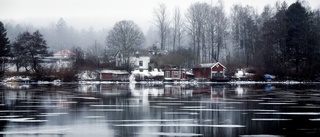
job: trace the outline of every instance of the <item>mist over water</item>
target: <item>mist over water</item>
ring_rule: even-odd
[[[208,84],[188,85],[161,84],[157,85],[151,84],[113,84],[75,85],[29,85],[25,86],[13,85],[2,85],[0,92],[0,134],[4,136],[63,136],[67,137],[86,136],[135,136],[139,137],[160,136],[246,136],[252,135],[279,136],[316,136],[320,134],[319,117],[320,113],[319,108],[320,91],[318,85],[212,85]]]

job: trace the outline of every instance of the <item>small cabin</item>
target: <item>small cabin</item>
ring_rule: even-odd
[[[173,66],[169,67],[168,67],[164,69],[163,68],[164,76],[164,80],[167,81],[176,81],[185,80],[189,80],[193,79],[193,74],[189,72],[188,73],[185,69],[177,68]]]
[[[218,80],[222,80],[226,77],[225,76],[226,67],[221,64],[220,62],[215,62],[217,63],[200,64],[198,67],[194,68],[193,69],[193,74],[194,74],[196,79],[207,79],[215,81]]]
[[[123,70],[100,70],[102,71],[98,71],[98,80],[103,81],[129,81],[129,73],[127,71]]]

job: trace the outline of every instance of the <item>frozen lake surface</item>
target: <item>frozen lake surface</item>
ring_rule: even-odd
[[[246,137],[274,137],[297,136],[320,136],[320,85],[314,84],[293,84],[289,85],[279,84],[275,85],[267,84],[243,85],[231,84],[195,84],[191,85],[185,84],[84,84],[42,85],[31,85],[1,84],[0,89],[0,136],[17,137],[27,136],[32,137],[53,136],[66,137],[95,137],[99,136],[130,137],[184,136]]]

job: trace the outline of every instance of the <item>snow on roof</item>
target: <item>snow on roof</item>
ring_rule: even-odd
[[[149,57],[150,56],[150,52],[147,50],[137,50],[139,51],[135,51],[134,55],[135,53],[135,56],[145,56]]]
[[[154,69],[154,70],[150,72],[147,70],[142,71],[142,72],[138,70],[136,70],[132,71],[132,74],[135,75],[140,74],[138,75],[149,76],[164,76],[164,72],[163,71],[158,69]]]
[[[221,66],[224,68],[227,68],[220,63],[218,62],[214,62],[216,63],[212,63],[200,64],[199,65],[200,68],[210,68],[219,64]]]
[[[190,72],[186,72],[187,75],[194,75],[194,74]]]
[[[199,66],[203,68],[207,68],[211,67],[216,63],[207,63],[205,64],[199,64]]]
[[[75,54],[69,50],[62,50],[53,54],[55,55],[53,56],[70,56]]]
[[[102,70],[97,72],[102,73],[106,73],[119,74],[129,74],[127,71],[123,70]]]

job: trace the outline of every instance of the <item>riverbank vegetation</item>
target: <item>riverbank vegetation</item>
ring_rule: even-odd
[[[129,48],[119,48],[117,41],[110,44],[111,39],[116,40],[120,37],[114,36],[114,31],[107,29],[96,31],[92,28],[87,30],[79,31],[68,25],[65,20],[61,18],[55,25],[47,28],[36,28],[30,25],[16,24],[9,22],[4,24],[0,21],[0,43],[1,73],[3,76],[8,69],[5,64],[11,61],[15,63],[18,72],[21,67],[32,74],[43,80],[43,76],[53,76],[59,78],[66,76],[66,79],[74,80],[76,74],[83,70],[94,70],[106,68],[111,68],[131,70],[133,67],[129,65],[115,67],[114,63],[116,51],[110,49],[119,49],[119,52],[133,52],[137,50],[153,50],[162,54],[151,59],[160,68],[166,64],[170,64],[184,68],[191,68],[201,63],[222,62],[227,67],[227,74],[232,75],[239,68],[253,68],[263,74],[267,73],[275,75],[280,79],[313,80],[320,76],[320,31],[320,9],[310,9],[306,1],[298,1],[289,5],[285,2],[282,3],[278,2],[273,5],[266,5],[260,14],[253,6],[237,4],[232,7],[229,14],[227,14],[222,0],[219,0],[216,4],[211,4],[204,2],[197,2],[190,5],[185,12],[177,8],[173,11],[167,8],[165,4],[161,4],[154,8],[154,28],[152,28],[145,34],[140,30],[142,26],[138,26],[132,21],[126,20],[117,22],[130,22],[140,35],[133,34],[132,36],[139,36],[139,42]],[[40,68],[38,64],[38,60],[55,52],[64,49],[69,49],[74,53],[70,67],[61,69],[61,71],[53,71],[48,68]],[[130,33],[130,27],[127,32],[123,36]]]

